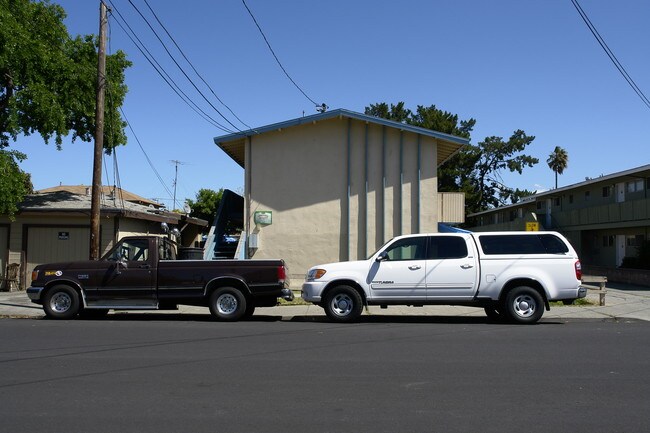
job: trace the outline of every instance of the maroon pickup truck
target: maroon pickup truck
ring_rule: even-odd
[[[32,274],[32,284],[26,291],[32,302],[42,305],[47,316],[56,319],[70,319],[78,316],[94,317],[105,315],[110,309],[129,310],[161,309],[176,309],[179,304],[209,307],[210,311],[216,319],[232,321],[251,316],[256,307],[276,306],[279,297],[291,301],[294,295],[289,288],[287,269],[283,260],[225,260],[213,261],[191,260],[176,260],[176,244],[165,238],[152,236],[124,237],[100,260],[43,264],[36,267]]]

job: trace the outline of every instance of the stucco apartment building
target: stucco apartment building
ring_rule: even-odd
[[[215,143],[244,169],[244,230],[247,235],[242,236],[246,258],[284,258],[288,264],[294,288],[299,286],[308,268],[318,263],[365,258],[394,236],[422,232],[436,232],[439,222],[464,222],[464,194],[438,194],[436,169],[467,143],[466,139],[350,111],[339,109],[215,138]]]
[[[526,230],[526,223],[538,222],[540,230],[556,230],[567,236],[580,255],[583,265],[587,267],[615,268],[621,265],[624,257],[634,257],[637,253],[637,247],[650,236],[650,164],[623,171],[587,179],[583,182],[539,193],[527,198],[520,203],[469,215],[468,220],[469,229],[475,231],[516,230]]]

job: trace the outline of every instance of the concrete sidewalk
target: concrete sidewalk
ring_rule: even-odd
[[[589,294],[587,298],[591,301],[593,305],[577,306],[552,306],[550,311],[545,311],[543,319],[636,319],[650,322],[650,288],[613,283],[607,283],[606,306],[598,306],[598,294]],[[405,316],[419,316],[444,317],[455,316],[459,317],[468,316],[485,317],[483,310],[479,308],[452,306],[432,306],[416,307],[392,306],[386,309],[382,309],[378,307],[369,307],[369,314],[374,315]],[[20,292],[0,292],[0,317],[9,318],[30,318],[37,319],[45,317],[42,307],[31,302],[24,291]],[[260,308],[256,310],[255,316],[271,316],[280,317],[284,320],[290,320],[295,317],[314,316],[325,316],[322,308],[312,305],[288,305],[265,308]],[[112,311],[109,315],[144,314],[176,314],[209,315],[209,310],[203,307],[179,306],[179,310],[165,311]]]

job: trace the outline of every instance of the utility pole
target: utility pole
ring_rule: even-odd
[[[102,163],[104,128],[104,110],[106,75],[106,46],[107,8],[103,1],[100,1],[99,43],[98,56],[98,74],[96,104],[95,121],[96,125],[95,134],[92,187],[91,208],[90,260],[99,260],[100,240],[100,207]]]

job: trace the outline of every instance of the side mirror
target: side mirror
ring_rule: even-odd
[[[128,266],[126,261],[124,258],[120,258],[122,259],[116,261],[116,272],[118,275],[121,274],[121,268],[128,269]]]
[[[388,256],[386,252],[382,252],[375,258],[376,262],[380,262],[388,260]]]

